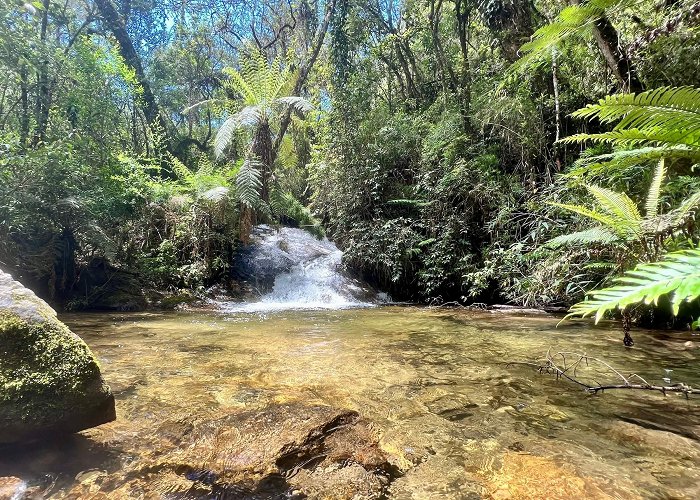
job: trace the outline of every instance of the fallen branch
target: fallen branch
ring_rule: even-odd
[[[582,387],[586,393],[595,394],[608,390],[621,389],[657,391],[667,395],[667,393],[683,393],[687,398],[692,394],[700,394],[700,389],[696,389],[682,382],[666,386],[652,384],[637,374],[632,374],[625,376],[605,361],[584,354],[569,352],[559,352],[552,354],[550,348],[544,361],[537,363],[518,363],[536,367],[539,373],[554,374],[557,379],[562,378]],[[577,377],[577,372],[581,366],[589,366],[594,362],[602,366],[621,380],[621,383],[599,383],[591,384],[583,381]]]

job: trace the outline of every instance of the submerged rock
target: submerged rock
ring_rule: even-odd
[[[165,422],[155,435],[167,434],[168,438],[152,445],[158,450],[146,464],[142,462],[118,477],[112,476],[102,483],[102,491],[129,497],[218,498],[336,498],[381,498],[392,477],[392,468],[385,453],[378,447],[378,439],[369,422],[359,416],[356,412],[329,407],[298,404],[276,404],[262,410],[239,412],[200,422]],[[70,492],[78,496],[85,491],[82,485]]]
[[[27,441],[58,434],[75,432],[115,420],[114,397],[103,380],[96,360],[86,344],[57,319],[56,312],[42,300],[7,274],[0,270],[0,444]]]
[[[250,244],[240,247],[235,257],[233,268],[234,278],[240,282],[246,283],[259,293],[266,293],[272,290],[276,277],[282,273],[289,272],[294,265],[298,263],[288,251],[288,245],[282,240],[276,238],[276,230],[266,225],[255,226],[251,236]]]

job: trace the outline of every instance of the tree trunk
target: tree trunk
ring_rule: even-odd
[[[134,70],[138,84],[142,89],[141,103],[139,103],[147,122],[151,127],[155,126],[161,129],[164,134],[168,131],[167,124],[160,111],[149,83],[146,77],[140,57],[136,51],[128,33],[125,27],[124,21],[110,0],[94,0],[106,25],[116,39],[119,47],[119,51],[128,66]]]
[[[49,109],[50,105],[49,79],[48,74],[49,66],[45,56],[39,65],[37,76],[38,89],[35,110],[36,127],[34,133],[32,144],[35,146],[46,139],[46,132],[48,124]],[[50,0],[43,0],[43,11],[40,32],[40,39],[43,45],[47,38],[49,7],[50,9]]]
[[[593,30],[594,37],[607,65],[621,85],[623,90],[627,92],[636,93],[640,92],[644,90],[643,86],[632,63],[622,47],[620,45],[619,36],[617,31],[606,17],[603,16],[594,23]]]
[[[323,20],[316,32],[314,42],[305,62],[301,65],[293,90],[292,95],[299,96],[311,70],[318,56],[328,29],[329,24],[335,10],[336,0],[328,0],[325,15]],[[273,164],[281,146],[283,138],[291,122],[291,115],[292,111],[290,107],[285,112],[281,120],[279,132],[275,139],[271,154],[270,166]]]

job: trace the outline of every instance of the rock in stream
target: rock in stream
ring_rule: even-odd
[[[107,477],[98,484],[76,486],[68,495],[72,498],[80,498],[85,495],[106,492],[113,498],[236,498],[259,499],[308,498],[381,498],[394,474],[386,454],[378,447],[378,438],[369,422],[353,411],[324,406],[311,406],[295,403],[272,405],[262,410],[238,412],[199,422],[179,421],[165,422],[155,434],[160,436],[158,444],[153,443],[152,454],[135,462],[133,467]]]
[[[102,377],[96,360],[86,344],[57,319],[56,311],[9,275],[0,270],[0,445],[34,440],[82,430],[115,420],[114,397]]]

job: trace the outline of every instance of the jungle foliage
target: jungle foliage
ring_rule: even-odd
[[[572,306],[574,314],[594,314],[645,301],[649,303],[626,311],[638,319],[667,321],[675,312],[683,325],[699,315],[696,294],[682,272],[694,266],[700,235],[696,220],[700,196],[700,5],[695,1],[590,0],[566,5],[549,0],[421,0],[368,2],[364,0],[225,2],[202,0],[194,3],[110,0],[15,2],[0,0],[0,246],[0,264],[68,307],[91,307],[113,283],[157,290],[202,289],[217,284],[232,288],[232,257],[256,223],[295,225],[334,240],[344,250],[346,267],[398,298],[433,303],[505,302],[529,306]],[[663,269],[681,273],[675,296],[657,301],[673,288]],[[637,284],[644,289],[622,294],[622,288]]]

